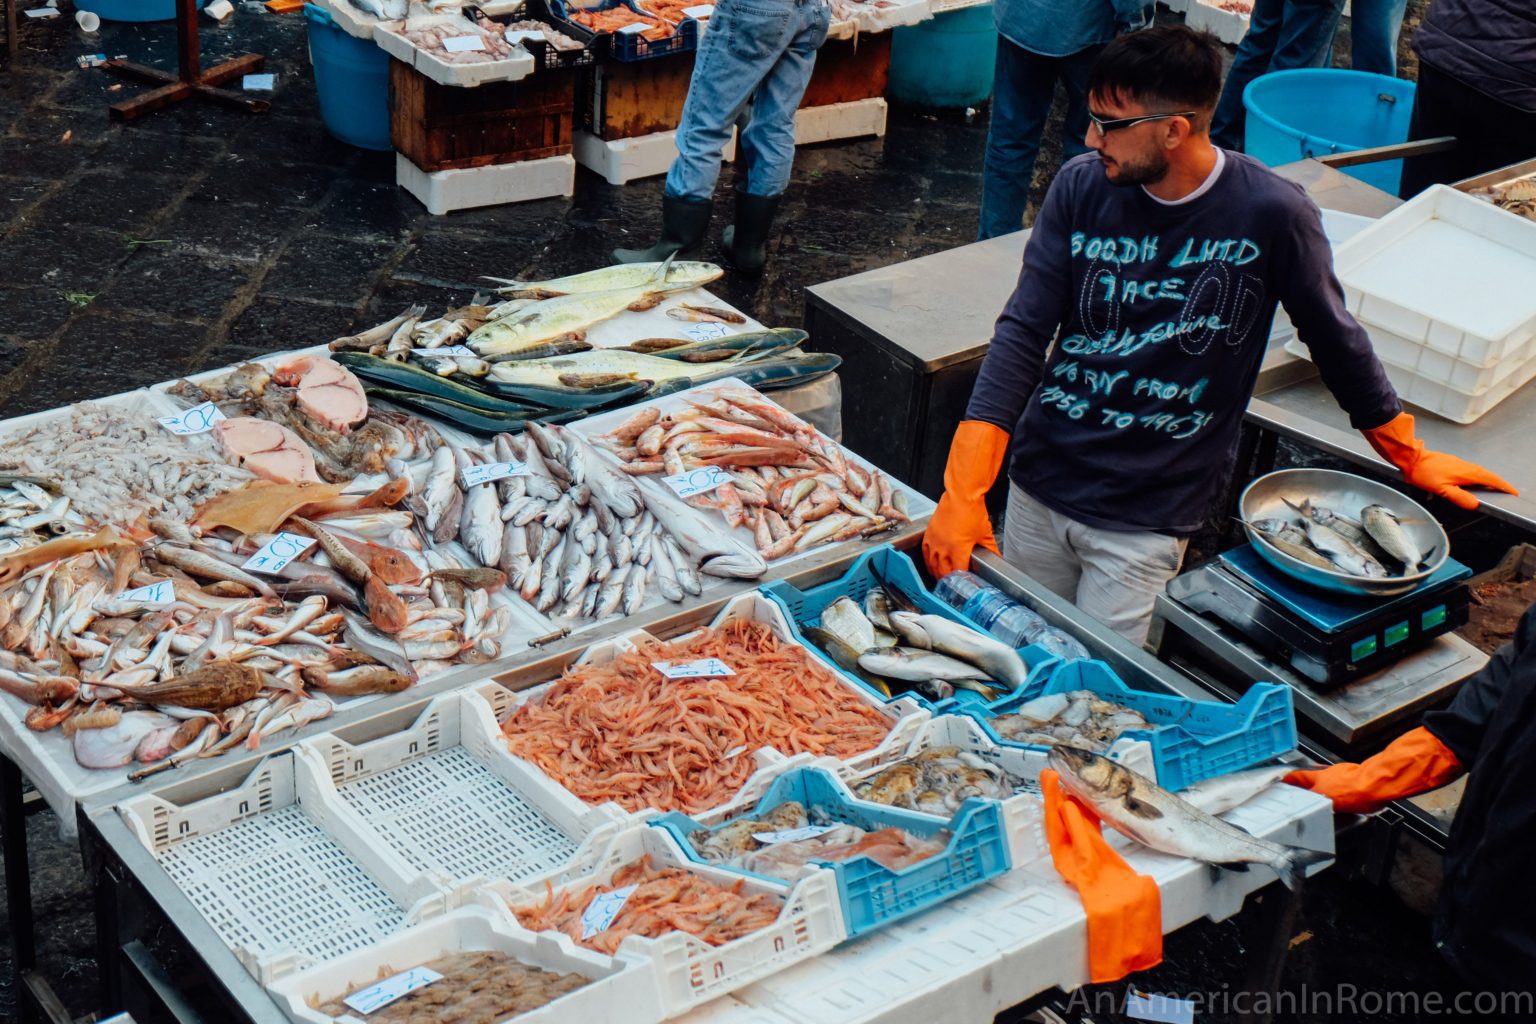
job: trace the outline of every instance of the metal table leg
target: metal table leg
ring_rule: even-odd
[[[1243,989],[1253,997],[1263,992],[1263,998],[1248,999],[1249,1011],[1239,1015],[1239,1024],[1269,1024],[1273,1019],[1282,974],[1301,904],[1301,890],[1293,892],[1281,886],[1270,886],[1262,894],[1262,899],[1252,906],[1254,940]],[[1254,1006],[1263,1006],[1266,1012],[1258,1012]]]
[[[36,965],[36,954],[26,822],[22,796],[22,775],[18,767],[10,758],[0,754],[0,840],[3,844],[7,913],[14,958],[14,987],[22,1022],[36,1021],[35,1010],[28,996],[26,976]]]

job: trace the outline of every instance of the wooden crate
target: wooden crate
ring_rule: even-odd
[[[580,126],[606,141],[638,137],[675,130],[679,126],[696,55],[691,53],[632,63],[612,62],[587,70],[578,86],[577,104]],[[815,68],[800,107],[813,107],[883,96],[888,81],[891,49],[891,32],[826,42],[818,54]]]
[[[390,60],[390,89],[391,137],[396,150],[425,172],[469,168],[570,154],[576,70],[550,69],[516,82],[490,83],[471,88],[453,87],[434,82],[398,60]]]

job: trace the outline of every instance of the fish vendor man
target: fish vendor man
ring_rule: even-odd
[[[1407,481],[1470,509],[1478,504],[1465,485],[1514,491],[1500,476],[1451,455],[1425,450],[1361,327],[1347,313],[1318,209],[1301,188],[1245,155],[1213,147],[1207,132],[1221,87],[1222,59],[1215,38],[1180,25],[1148,29],[1111,42],[1089,75],[1089,152],[1066,162],[1047,192],[1026,248],[1019,282],[996,323],[990,347],[947,459],[945,489],[924,541],[925,561],[936,576],[967,567],[975,545],[997,551],[984,500],[1006,458],[1011,466],[1002,556],[1135,644],[1145,641],[1155,598],[1180,568],[1189,537],[1208,520],[1231,472],[1239,428],[1263,358],[1277,302],[1284,306],[1334,397],[1379,454],[1401,470]]]

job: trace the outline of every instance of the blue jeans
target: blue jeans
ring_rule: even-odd
[[[1353,0],[1351,11],[1351,66],[1355,70],[1396,77],[1398,40],[1407,0]]]
[[[1246,111],[1243,105],[1243,91],[1253,79],[1272,71],[1325,66],[1330,62],[1333,38],[1342,12],[1343,0],[1256,0],[1251,16],[1250,27],[1240,43],[1213,118],[1211,137],[1216,146],[1239,151],[1243,146]]]
[[[817,51],[826,38],[830,22],[830,7],[826,0],[718,0],[701,42],[677,134],[678,156],[671,165],[665,184],[666,195],[700,201],[711,199],[732,127],[750,102],[751,117],[739,140],[747,166],[745,191],[758,196],[779,196],[788,186],[795,148],[794,116],[811,77]]]
[[[1063,160],[1088,151],[1084,139],[1088,125],[1086,85],[1091,64],[1105,46],[1096,44],[1068,57],[1039,56],[999,36],[984,172],[978,241],[1021,229],[1044,127],[1051,109],[1056,82],[1060,79],[1067,90],[1068,104],[1063,132]]]

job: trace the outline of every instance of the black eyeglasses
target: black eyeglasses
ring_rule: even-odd
[[[1113,131],[1133,126],[1148,121],[1173,117],[1194,117],[1197,112],[1189,111],[1187,112],[1162,113],[1117,119],[1104,119],[1090,112],[1089,118],[1101,138]]]

